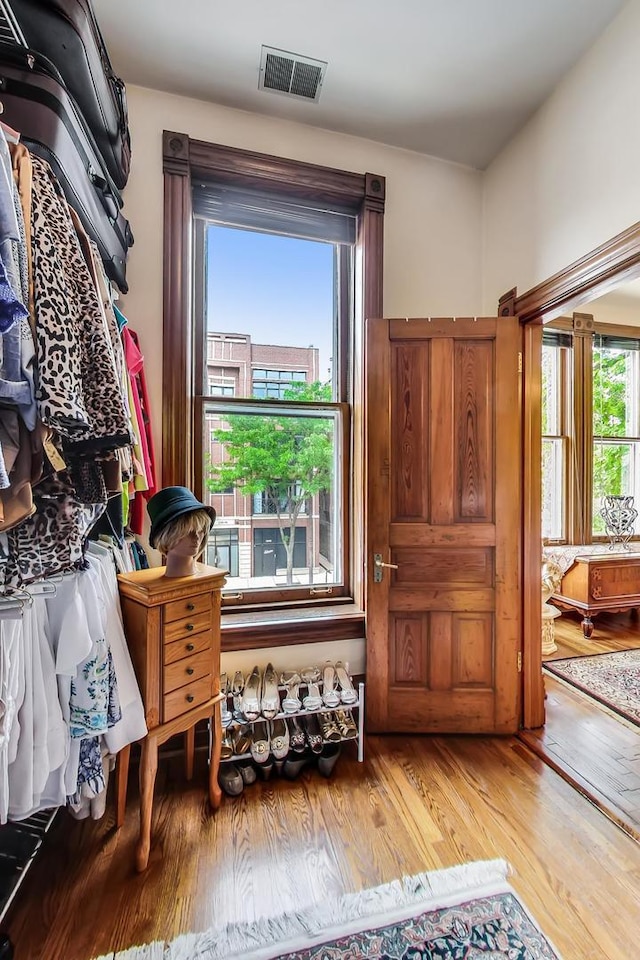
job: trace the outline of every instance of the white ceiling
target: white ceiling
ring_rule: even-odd
[[[114,67],[127,82],[351,134],[483,169],[516,133],[623,6],[626,0],[317,0],[180,0],[94,0],[94,6]],[[257,90],[261,45],[265,44],[329,63],[318,103],[296,101],[277,93]]]

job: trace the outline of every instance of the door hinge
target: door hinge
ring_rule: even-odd
[[[519,651],[517,655],[517,669],[518,673],[522,672],[522,653]]]
[[[523,355],[521,351],[519,351],[518,354],[518,373],[522,373],[523,367]]]

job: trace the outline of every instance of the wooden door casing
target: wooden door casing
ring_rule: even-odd
[[[521,431],[519,355],[522,341],[517,318],[449,318],[442,319],[370,320],[367,325],[367,726],[370,731],[514,733],[520,722],[521,582]],[[382,582],[374,581],[375,553],[398,568],[383,567]]]

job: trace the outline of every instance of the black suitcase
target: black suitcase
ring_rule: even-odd
[[[0,100],[4,108],[2,119],[19,133],[26,146],[50,164],[62,187],[69,203],[77,212],[84,228],[97,245],[108,277],[116,283],[123,293],[127,293],[126,272],[127,252],[133,241],[130,225],[121,213],[122,201],[120,193],[103,164],[101,156],[77,106],[67,91],[55,67],[45,58],[33,51],[12,44],[0,43]]]
[[[45,57],[57,68],[67,89],[78,105],[102,155],[106,166],[115,184],[121,189],[125,186],[129,172],[131,149],[124,82],[114,73],[90,0],[2,0],[0,7],[13,14],[13,32],[16,39]]]

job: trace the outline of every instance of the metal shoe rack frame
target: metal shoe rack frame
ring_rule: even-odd
[[[362,763],[364,759],[364,710],[365,688],[364,682],[358,682],[358,700],[352,704],[341,703],[336,707],[329,707],[324,705],[320,708],[312,710],[303,709],[291,713],[279,712],[274,719],[286,719],[290,717],[304,717],[314,714],[329,713],[339,710],[358,711],[357,728],[358,733],[357,738],[346,739],[334,742],[349,743],[357,739],[357,760]],[[228,727],[237,727],[248,724],[252,727],[254,723],[265,722],[262,716],[253,722],[234,718]],[[220,763],[229,763],[247,758],[251,755],[246,753],[239,755],[234,755],[224,759]],[[286,690],[285,686],[279,685],[279,691]],[[232,698],[230,693],[228,699]]]
[[[22,821],[6,823],[0,827],[0,924],[2,924],[7,913],[58,811],[57,808],[37,813]],[[0,934],[0,960],[9,960],[13,955],[11,944],[7,937]]]

